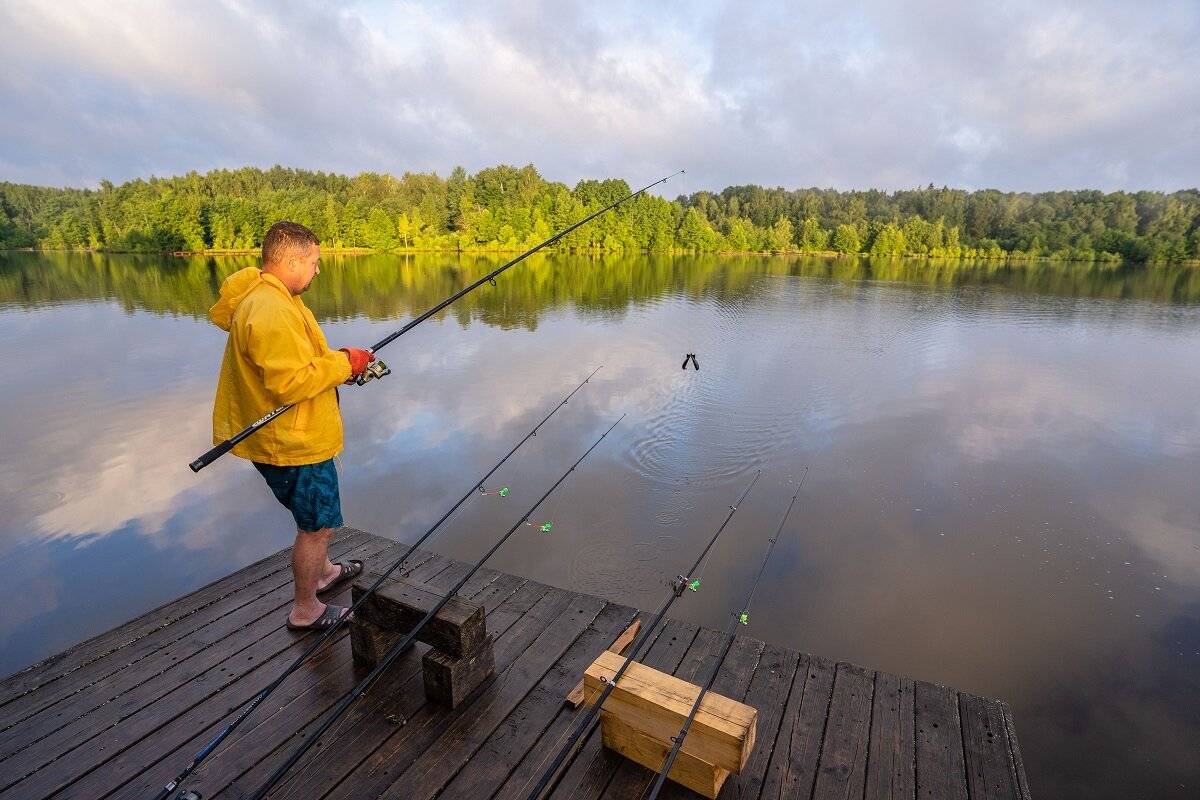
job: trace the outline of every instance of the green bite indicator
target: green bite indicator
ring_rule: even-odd
[[[744,625],[748,625],[748,613],[742,612],[739,616],[738,621]]]
[[[701,583],[700,579],[696,578],[698,579],[694,579],[688,583],[688,589],[695,592],[699,590]]]
[[[543,533],[549,533],[552,528],[552,522],[547,522],[539,526],[539,531]]]
[[[511,489],[507,486],[503,486],[498,490],[497,494],[502,497],[506,497]]]

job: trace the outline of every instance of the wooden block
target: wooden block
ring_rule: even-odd
[[[606,650],[610,652],[621,654],[627,649],[639,632],[641,625],[641,619],[635,619]],[[566,701],[574,708],[578,708],[584,701],[584,693],[583,680],[581,679],[572,691],[568,694]]]
[[[602,740],[605,747],[657,773],[664,763],[671,746],[670,740],[663,740],[652,737],[626,724],[618,716],[601,710],[601,722]],[[667,776],[670,780],[709,798],[716,798],[729,775],[730,771],[698,759],[681,749]]]
[[[678,734],[700,691],[700,687],[636,662],[632,662],[602,708],[639,732],[665,743]],[[749,757],[755,741],[757,712],[754,708],[710,691],[704,697],[681,751],[702,761],[735,773],[741,771]],[[588,704],[595,701],[609,679],[625,660],[620,655],[605,651],[585,671],[585,694]]]
[[[428,586],[390,577],[355,613],[352,629],[359,620],[371,623],[383,629],[403,634],[411,630],[441,600],[442,594]],[[486,637],[484,608],[455,595],[422,630],[415,638],[453,657],[460,657],[477,649]],[[367,571],[356,578],[352,588],[352,598],[356,602],[378,579],[380,573]]]
[[[428,699],[453,709],[464,701],[486,680],[495,673],[493,638],[489,635],[476,650],[462,657],[455,658],[437,650],[429,650],[423,658],[422,664],[425,692]]]
[[[404,634],[398,631],[387,630],[367,620],[363,619],[356,614],[356,618],[350,624],[350,635],[353,658],[355,663],[367,667],[374,667],[390,649]]]

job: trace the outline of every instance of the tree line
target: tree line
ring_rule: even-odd
[[[470,174],[457,167],[446,178],[427,173],[342,175],[285,168],[221,170],[113,184],[105,180],[94,190],[0,183],[0,248],[83,249],[114,252],[245,251],[257,249],[268,226],[278,219],[291,219],[311,227],[327,248],[414,251],[514,251],[526,248],[631,191],[625,180],[584,180],[571,187],[544,179],[533,166],[515,167],[501,165]],[[894,192],[767,188],[749,185],[667,199],[644,195],[560,240],[559,250],[598,252],[802,252],[965,259],[1107,261],[1181,263],[1200,259],[1200,192],[1194,189],[1171,193],[1076,191],[1025,193],[928,187]]]
[[[1165,265],[1152,269],[1126,264],[929,260],[863,257],[684,254],[615,252],[575,254],[536,255],[483,292],[471,292],[439,315],[466,325],[474,319],[503,328],[535,328],[544,312],[569,306],[581,315],[613,319],[664,296],[685,296],[699,303],[712,298],[723,304],[742,302],[761,289],[761,276],[802,277],[853,283],[869,280],[945,286],[992,286],[1006,289],[1005,294],[972,293],[962,301],[982,305],[1001,303],[1008,292],[1193,304],[1200,300],[1200,269],[1184,265]],[[103,300],[119,303],[124,309],[205,319],[224,279],[236,270],[259,263],[254,255],[166,257],[160,255],[54,251],[18,252],[0,252],[0,308],[38,309],[56,303]],[[439,253],[381,254],[331,254],[323,259],[321,275],[304,297],[320,320],[364,318],[384,320],[415,316],[494,268],[505,256],[486,253]]]

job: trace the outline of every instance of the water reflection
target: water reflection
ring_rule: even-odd
[[[440,551],[473,560],[622,411],[630,417],[541,510],[554,535],[516,537],[494,560],[498,568],[646,606],[701,546],[756,467],[765,471],[680,615],[716,628],[752,570],[805,462],[813,466],[791,533],[781,544],[752,617],[756,630],[770,641],[1011,699],[1037,796],[1194,797],[1200,741],[1200,505],[1194,479],[1200,465],[1199,270],[1052,265],[1026,267],[807,259],[802,258],[544,258],[471,295],[385,351],[394,374],[382,383],[345,393],[344,505],[349,523],[411,541],[596,364],[605,364],[596,379],[495,479],[512,494],[468,503],[437,540]],[[222,335],[202,318],[222,278],[250,261],[11,254],[0,254],[0,356],[7,377],[0,431],[0,555],[27,575],[0,617],[0,672],[10,671],[227,573],[288,543],[289,520],[245,465],[227,457],[196,477],[185,464],[205,447]],[[371,343],[494,264],[474,257],[328,257],[308,299],[335,345]],[[698,353],[701,372],[678,369],[684,352]]]

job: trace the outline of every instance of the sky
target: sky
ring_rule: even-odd
[[[982,3],[957,0],[761,2],[581,2],[567,1],[410,3],[37,1],[0,0],[0,180],[59,186],[96,186],[100,181],[274,164],[340,173],[475,170],[497,164],[533,164],[550,180],[620,177],[638,185],[686,168],[667,195],[742,184],[894,190],[930,184],[1005,191],[1183,189],[1200,184],[1200,2],[1021,0]]]

